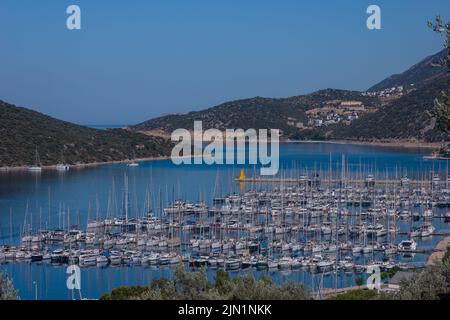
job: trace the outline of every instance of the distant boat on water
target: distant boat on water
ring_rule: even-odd
[[[41,172],[42,170],[43,169],[39,166],[30,166],[29,168],[28,166],[28,171],[33,172]]]
[[[28,166],[28,171],[33,172],[40,172],[42,171],[42,167],[41,167],[39,155],[37,147],[36,146],[35,155],[35,164],[29,167]]]
[[[139,165],[139,163],[135,162],[130,162],[132,163],[128,163],[127,166],[130,167],[138,167]]]
[[[56,166],[56,170],[59,171],[68,171],[70,168],[70,166],[66,164],[57,164]]]
[[[135,153],[133,152],[132,162],[128,163],[127,166],[130,167],[139,167],[139,163],[135,161]]]
[[[71,167],[67,164],[66,164],[64,160],[63,154],[61,151],[61,161],[60,163],[56,165],[56,170],[60,172],[64,172],[69,170],[70,168]]]

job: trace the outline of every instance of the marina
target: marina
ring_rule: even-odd
[[[368,166],[351,165],[352,159],[335,158],[334,162],[324,161],[320,166],[315,164],[304,169],[296,165],[282,170],[277,182],[259,183],[259,177],[252,178],[253,168],[224,171],[232,187],[230,192],[222,192],[228,188],[218,170],[210,170],[204,174],[212,177],[210,194],[198,192],[198,201],[191,201],[177,184],[172,188],[142,188],[137,198],[136,170],[144,170],[155,176],[144,179],[154,180],[158,169],[148,167],[148,162],[136,168],[123,165],[104,167],[106,177],[114,173],[116,177],[107,187],[106,197],[94,196],[82,209],[62,202],[55,206],[54,213],[33,209],[27,201],[19,230],[15,230],[6,217],[1,224],[0,265],[14,275],[14,270],[28,270],[34,274],[40,270],[60,275],[60,281],[65,284],[63,272],[67,266],[75,264],[81,267],[82,274],[103,274],[120,273],[131,274],[139,279],[131,283],[140,283],[154,277],[169,276],[180,263],[190,270],[206,269],[209,276],[213,277],[216,269],[225,269],[232,274],[251,273],[257,276],[269,275],[276,281],[282,282],[290,279],[303,282],[314,291],[321,287],[334,289],[352,286],[356,277],[368,277],[368,272],[377,266],[381,272],[397,268],[404,270],[423,267],[438,241],[450,234],[449,192],[446,166],[436,170],[413,172],[410,178],[399,169],[379,172]],[[57,178],[65,179],[72,174],[80,174],[71,170]],[[59,296],[67,294],[62,283]],[[241,177],[249,175],[249,181],[244,183]],[[163,161],[152,165],[164,166]]]

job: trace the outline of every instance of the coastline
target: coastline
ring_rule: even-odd
[[[378,140],[370,141],[348,140],[302,140],[280,139],[280,143],[310,143],[312,144],[316,143],[339,144],[367,145],[374,146],[389,147],[402,148],[413,149],[417,148],[422,149],[427,149],[438,150],[443,146],[442,142],[426,142],[422,141],[400,140]],[[150,130],[146,131],[138,131],[146,135],[153,136],[159,136],[170,140],[170,135],[160,130]],[[221,132],[224,134],[226,132]]]
[[[119,160],[103,162],[82,163],[78,163],[70,166],[71,169],[79,169],[104,165],[118,164],[122,164],[129,163],[133,161],[138,162],[150,161],[154,161],[169,160],[171,156],[162,156],[160,157],[150,157],[140,158],[132,160],[131,159],[123,160]],[[25,166],[3,167],[0,167],[0,172],[23,171],[28,171],[29,165]],[[56,170],[56,165],[41,166],[42,170]]]
[[[345,144],[356,145],[362,145],[382,147],[409,149],[419,149],[436,150],[442,147],[442,143],[410,142],[412,141],[365,141],[343,140],[281,140],[280,144],[332,144],[341,145]],[[78,169],[103,165],[120,164],[132,162],[134,160],[128,159],[124,160],[119,160],[103,162],[81,163],[70,165],[71,168]],[[23,171],[28,170],[29,165],[23,166],[0,167],[0,172],[19,171]],[[150,161],[169,160],[171,156],[162,156],[158,157],[148,157],[135,159],[134,161],[139,162]],[[450,160],[449,158],[437,156],[431,154],[428,156],[424,156],[424,159],[431,160]],[[41,166],[43,170],[56,170],[56,165]]]
[[[430,142],[423,142],[401,141],[366,141],[344,140],[286,140],[281,143],[312,143],[312,144],[316,143],[339,144],[366,145],[372,146],[389,147],[397,148],[414,149],[430,149],[434,150],[438,149],[442,147],[442,143],[438,142],[428,143]]]

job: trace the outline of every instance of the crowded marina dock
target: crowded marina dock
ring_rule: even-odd
[[[128,176],[124,175],[124,187],[120,213],[112,213],[109,207],[102,219],[97,209],[96,217],[87,221],[86,228],[82,229],[76,213],[62,206],[59,216],[59,228],[49,229],[38,227],[26,216],[19,245],[12,243],[0,246],[0,263],[22,263],[60,265],[78,265],[82,267],[103,267],[136,266],[170,267],[182,263],[192,269],[202,268],[215,269],[220,268],[230,271],[253,269],[285,272],[299,270],[313,274],[345,273],[350,274],[364,273],[375,266],[384,272],[393,268],[410,269],[424,266],[414,259],[415,255],[432,255],[433,247],[421,245],[429,238],[448,236],[450,219],[450,215],[447,211],[450,204],[449,178],[431,172],[429,180],[414,181],[403,175],[400,179],[384,181],[370,174],[358,179],[350,179],[341,174],[341,179],[332,179],[315,174],[298,176],[294,181],[281,178],[274,184],[249,183],[241,192],[216,196],[208,206],[204,201],[194,202],[179,199],[155,212],[148,196],[143,212],[130,212],[130,193],[128,189]],[[244,171],[236,180],[241,184],[246,180]],[[247,181],[261,182],[256,177]]]

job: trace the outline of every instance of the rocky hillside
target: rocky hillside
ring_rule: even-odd
[[[68,164],[115,161],[129,159],[135,154],[137,158],[164,156],[170,154],[171,143],[161,137],[152,137],[122,129],[104,130],[97,130],[62,121],[28,109],[19,107],[0,101],[0,167],[11,166],[20,166],[34,164],[35,160],[35,151],[37,147],[42,165],[50,165],[57,164],[61,159],[61,153]]]
[[[377,97],[364,96],[361,92],[330,89],[326,89],[311,94],[279,99],[257,97],[249,99],[239,100],[228,102],[205,110],[193,112],[181,115],[169,115],[149,120],[132,127],[131,129],[137,131],[161,131],[169,134],[174,130],[180,128],[192,130],[194,121],[203,121],[203,129],[216,128],[220,130],[239,128],[245,129],[252,128],[279,128],[286,137],[290,137],[296,134],[299,130],[299,123],[305,124],[309,121],[306,112],[313,109],[321,107],[329,101],[344,100],[356,100],[361,101],[367,106],[376,106],[379,102]]]
[[[435,55],[428,57],[400,75],[391,76],[364,92],[328,89],[305,95],[279,99],[265,98],[259,97],[228,102],[205,110],[179,115],[169,115],[149,120],[132,127],[133,131],[169,133],[178,128],[192,129],[195,120],[203,121],[203,129],[216,128],[222,130],[229,128],[279,128],[284,138],[298,140],[308,139],[395,140],[440,141],[449,139],[434,129],[434,120],[426,113],[433,108],[433,100],[440,96],[441,91],[450,88],[449,73],[443,68],[436,68],[432,66],[445,56],[447,51],[443,50]]]
[[[385,106],[381,107],[378,111],[366,115],[346,126],[335,126],[321,130],[321,134],[328,139],[374,140],[414,140],[432,142],[437,142],[445,140],[449,140],[449,137],[435,129],[435,120],[429,116],[428,112],[434,108],[433,100],[439,96],[442,91],[450,89],[450,74],[447,73],[436,76],[435,81],[425,83],[420,89],[416,90]]]
[[[437,68],[432,65],[437,63],[447,55],[447,51],[448,50],[444,49],[438,53],[428,57],[418,63],[410,68],[406,71],[400,74],[393,75],[386,79],[371,87],[368,91],[379,91],[398,86],[409,86],[412,84],[416,85],[420,85],[427,84],[434,81],[435,78],[441,76],[446,73],[446,68]]]

